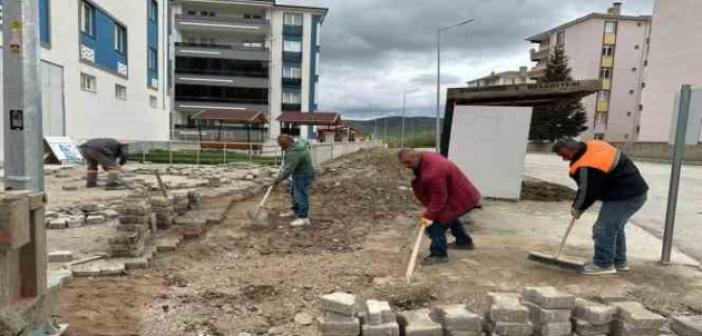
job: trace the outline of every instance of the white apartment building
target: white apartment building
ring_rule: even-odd
[[[639,138],[640,103],[644,80],[651,21],[651,16],[629,16],[621,14],[622,4],[616,1],[606,13],[592,13],[526,39],[533,43],[539,44],[539,50],[531,49],[531,60],[538,63],[529,74],[531,78],[536,79],[543,76],[548,58],[557,44],[564,48],[572,70],[571,75],[574,80],[601,79],[603,89],[597,94],[581,100],[588,114],[589,129],[580,137],[584,139],[595,138],[602,138],[612,141],[633,141]]]
[[[654,8],[650,49],[646,80],[646,86],[643,92],[641,119],[641,126],[640,141],[657,142],[665,142],[669,140],[669,134],[676,96],[682,84],[702,85],[702,21],[700,17],[702,10],[702,1],[696,0],[656,0]]]
[[[467,87],[477,87],[494,86],[507,85],[524,84],[534,82],[529,76],[528,69],[527,67],[520,67],[519,71],[506,71],[497,73],[493,71],[490,75],[467,82]]]
[[[167,40],[166,19],[168,0],[135,0],[125,1],[103,0],[39,0],[39,21],[41,49],[40,79],[42,94],[44,136],[67,136],[77,139],[100,137],[110,137],[128,140],[169,140],[169,99],[166,85],[168,73],[165,60]]]
[[[327,13],[327,8],[286,5],[277,4],[274,0],[174,0],[172,10],[172,17],[174,24],[174,82],[173,124],[177,134],[191,132],[201,124],[193,119],[200,111],[217,110],[234,114],[238,111],[263,112],[270,123],[270,129],[264,131],[263,138],[272,139],[280,134],[280,127],[276,119],[283,111],[317,112],[320,44],[320,30]],[[313,129],[304,126],[294,130],[304,137],[312,136]]]

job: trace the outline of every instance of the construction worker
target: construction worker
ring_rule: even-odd
[[[310,145],[305,139],[296,139],[292,136],[287,134],[283,134],[278,137],[277,141],[284,153],[284,166],[272,184],[277,185],[292,176],[292,182],[289,188],[292,202],[291,212],[282,215],[286,217],[296,216],[296,219],[289,224],[293,227],[302,227],[311,225],[309,218],[309,189],[315,177],[315,172],[310,153]]]
[[[412,185],[415,196],[426,208],[419,225],[426,225],[426,232],[431,239],[430,254],[421,261],[422,265],[429,265],[448,262],[447,248],[466,250],[476,249],[474,243],[460,219],[463,215],[480,206],[481,196],[476,188],[454,163],[437,153],[421,152],[411,149],[403,149],[398,154],[398,158],[405,167],[413,170],[415,175]],[[456,240],[452,243],[447,245],[446,232],[449,228]]]
[[[578,184],[578,192],[572,207],[572,216],[578,218],[597,201],[603,201],[598,218],[593,227],[594,253],[593,262],[585,266],[579,273],[587,275],[605,275],[628,271],[626,252],[625,226],[633,215],[642,208],[647,199],[648,185],[633,162],[619,150],[607,142],[596,140],[585,143],[570,139],[565,139],[557,142],[553,147],[553,151],[570,163],[569,175]]]
[[[86,187],[91,188],[97,187],[98,171],[98,165],[101,165],[104,171],[107,172],[108,176],[105,189],[122,189],[126,186],[119,173],[122,165],[126,164],[128,157],[128,145],[115,139],[105,138],[90,139],[78,147],[81,153],[88,164],[87,180]]]

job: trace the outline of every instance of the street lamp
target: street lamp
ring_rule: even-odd
[[[441,33],[444,31],[461,26],[465,25],[474,21],[474,19],[467,19],[455,24],[445,27],[441,27],[437,29],[437,74],[436,107],[435,143],[436,153],[440,152],[440,127],[441,129],[440,120],[441,113],[440,110],[441,88]]]
[[[402,116],[401,137],[401,148],[404,148],[405,134],[405,124],[406,104],[406,100],[407,94],[415,92],[419,90],[420,89],[411,89],[413,90],[408,90],[403,92],[403,101]]]

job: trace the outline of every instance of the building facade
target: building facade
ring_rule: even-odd
[[[169,140],[169,99],[166,85],[168,73],[164,60],[168,38],[165,30],[167,4],[165,0],[114,1],[107,0],[39,0],[39,27],[41,47],[40,74],[42,96],[43,128],[44,136],[68,136],[77,140],[98,137],[110,137],[128,140]]]
[[[702,10],[702,2],[695,0],[678,0],[674,1],[656,0],[654,8],[649,59],[646,77],[646,83],[641,104],[641,129],[640,140],[650,142],[668,142],[676,96],[683,84],[702,85],[702,21],[698,18]]]
[[[548,59],[556,46],[563,47],[568,58],[572,76],[574,80],[601,79],[602,89],[597,95],[584,98],[582,102],[588,117],[588,131],[581,134],[581,138],[600,138],[612,141],[636,141],[639,137],[640,103],[644,82],[651,28],[651,16],[629,16],[621,14],[621,3],[616,2],[606,13],[593,13],[564,24],[545,32],[529,37],[528,41],[539,45],[538,49],[531,49],[531,60],[537,63],[530,72],[530,77],[535,80],[544,75]]]
[[[274,139],[281,131],[275,119],[284,111],[317,112],[318,101],[320,38],[320,30],[328,10],[323,8],[276,4],[275,0],[215,0],[211,1],[175,0],[172,7],[173,33],[174,44],[173,59],[174,82],[173,124],[176,134],[190,132],[197,126],[193,116],[205,110],[223,110],[264,112],[271,124],[265,138]],[[313,131],[303,126],[299,131],[302,136],[309,136]]]
[[[507,85],[524,84],[534,82],[530,77],[527,67],[520,67],[519,71],[509,71],[496,73],[493,71],[490,75],[467,82],[467,87],[475,87],[494,86]]]

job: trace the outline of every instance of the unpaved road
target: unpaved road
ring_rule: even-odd
[[[189,243],[173,253],[158,259],[153,268],[119,279],[76,279],[62,292],[60,318],[71,324],[68,335],[75,336],[151,335],[155,336],[198,335],[238,335],[241,331],[259,335],[316,335],[314,325],[299,325],[292,320],[297,313],[317,314],[317,297],[333,291],[348,291],[365,297],[389,300],[399,310],[441,303],[464,303],[479,313],[486,308],[486,293],[492,291],[517,291],[527,285],[552,285],[584,297],[606,294],[627,295],[644,302],[660,313],[702,312],[702,285],[699,273],[680,267],[662,269],[654,265],[637,265],[636,271],[624,276],[601,278],[588,278],[526,261],[526,251],[547,248],[541,239],[490,231],[490,205],[470,223],[479,249],[452,253],[450,264],[418,269],[412,286],[405,285],[403,274],[416,228],[415,222],[419,209],[407,187],[411,174],[398,165],[392,153],[384,150],[371,150],[351,155],[328,165],[316,183],[312,197],[314,228],[290,229],[286,220],[276,217],[288,204],[286,192],[280,187],[271,199],[273,224],[265,227],[250,227],[244,212],[255,204],[255,200],[239,204],[232,209],[224,223],[211,228],[206,237]],[[522,222],[513,225],[528,225],[528,216]]]

